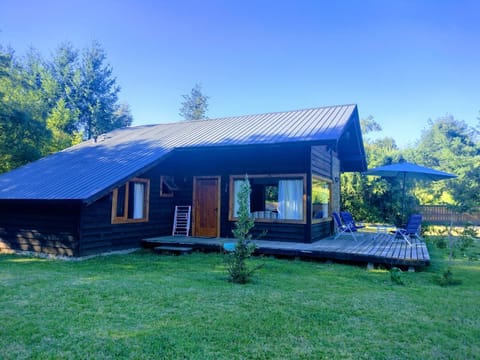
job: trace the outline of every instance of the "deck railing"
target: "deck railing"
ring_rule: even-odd
[[[464,225],[468,223],[478,226],[480,225],[480,208],[477,208],[467,213],[457,213],[453,211],[446,206],[442,205],[424,205],[418,207],[416,211],[422,214],[423,220],[424,222],[432,224],[444,225],[448,225],[453,219],[453,225],[459,226]]]

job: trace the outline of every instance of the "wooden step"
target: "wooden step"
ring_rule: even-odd
[[[173,246],[158,246],[154,248],[155,253],[156,252],[165,253],[165,252],[172,253],[180,255],[189,254],[193,251],[193,247]]]

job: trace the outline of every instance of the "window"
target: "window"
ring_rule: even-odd
[[[312,202],[312,219],[314,222],[318,222],[324,219],[328,219],[331,215],[330,211],[331,205],[331,182],[318,177],[313,176],[312,179],[312,192],[311,196]]]
[[[174,178],[171,176],[161,176],[160,179],[160,197],[173,197],[174,195],[174,191],[178,190],[178,188],[175,183]]]
[[[305,175],[280,175],[276,176],[262,175],[253,175],[248,177],[251,185],[250,206],[250,211],[252,215],[256,220],[261,221],[289,222],[304,222],[305,206]],[[244,180],[244,176],[231,176],[230,187],[232,190],[230,198],[230,220],[234,220],[237,216],[238,210],[238,206],[237,195],[241,185]]]
[[[112,224],[138,222],[144,222],[148,221],[149,203],[149,179],[144,179],[136,178],[113,190],[112,207]]]

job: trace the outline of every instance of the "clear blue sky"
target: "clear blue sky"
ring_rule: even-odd
[[[197,83],[201,83],[205,94],[210,96],[210,118],[351,103],[358,104],[361,118],[371,115],[384,127],[381,135],[394,137],[401,147],[419,138],[428,121],[449,113],[473,126],[477,123],[480,107],[480,1],[451,0],[409,1],[384,0],[328,1],[270,1],[254,0],[194,1],[116,0],[52,1],[0,0],[0,45],[13,47],[20,56],[32,45],[48,58],[60,43],[69,41],[77,48],[84,48],[96,39],[104,47],[122,90],[119,97],[131,105],[135,125],[175,121],[180,119],[178,112],[182,98]]]

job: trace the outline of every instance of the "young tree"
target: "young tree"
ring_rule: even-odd
[[[182,102],[179,114],[187,121],[194,120],[202,120],[207,119],[206,114],[208,107],[208,96],[203,95],[201,85],[196,84],[189,94],[182,95],[184,102]]]
[[[251,241],[251,236],[250,231],[254,226],[254,221],[250,213],[250,199],[251,187],[247,176],[246,176],[240,187],[238,195],[238,219],[232,232],[237,240],[234,251],[228,255],[228,265],[229,280],[235,283],[244,284],[248,282],[253,274],[259,267],[250,268],[247,263],[247,261],[251,256],[255,249],[255,245]]]

